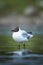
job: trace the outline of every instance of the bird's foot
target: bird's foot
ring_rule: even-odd
[[[25,44],[23,44],[24,48],[25,50]]]
[[[20,44],[18,44],[18,48],[20,51]]]

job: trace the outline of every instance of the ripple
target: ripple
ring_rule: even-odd
[[[19,55],[11,54],[8,54],[4,55],[0,55],[0,65],[43,65],[43,55],[39,54],[28,54],[20,56]]]

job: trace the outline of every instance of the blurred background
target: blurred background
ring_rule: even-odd
[[[42,51],[43,51],[43,47],[42,46],[43,46],[43,0],[0,0],[0,51],[3,51],[4,48],[4,52],[6,49],[5,48],[7,48],[8,51],[12,48],[10,46],[12,46],[13,47],[14,44],[13,43],[14,43],[14,41],[13,42],[11,36],[12,33],[11,32],[12,29],[14,29],[16,26],[19,26],[22,29],[26,30],[27,32],[32,31],[33,32],[33,35],[36,35],[36,37],[33,38],[33,40],[31,40],[31,43],[29,48],[33,50],[36,52],[37,51],[37,52],[42,52],[43,53]],[[33,45],[32,47],[31,44]],[[36,39],[34,40],[34,39]],[[13,49],[14,50],[14,48]],[[34,49],[35,48],[35,50]],[[7,36],[7,37],[6,37]],[[28,43],[29,43],[29,42]],[[35,45],[36,44],[36,45]],[[7,47],[6,47],[7,46]],[[9,48],[8,47],[9,47]],[[36,49],[37,48],[37,49]],[[38,50],[38,51],[37,50]]]
[[[0,65],[43,65],[43,0],[0,0]],[[15,51],[19,50],[18,47],[18,43],[13,40],[12,38],[12,34],[11,30],[15,28],[17,26],[18,26],[22,29],[27,30],[25,31],[30,32],[31,31],[33,35],[33,38],[29,39],[29,41],[24,44],[26,45],[25,48],[26,49],[30,51],[31,50],[32,51],[31,54],[26,55],[28,54],[25,55],[24,52],[22,56],[20,54],[22,53],[18,54],[14,54]],[[23,49],[23,44],[20,44],[20,49]]]
[[[7,34],[5,33],[9,34],[11,29],[17,26],[17,25],[21,27],[22,29],[26,29],[27,31],[31,31],[35,34],[43,34],[43,0],[6,0],[8,1],[4,0],[0,0],[0,34]]]

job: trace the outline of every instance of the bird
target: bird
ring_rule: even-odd
[[[26,32],[25,30],[19,29],[21,28],[17,26],[14,30],[10,30],[12,31],[12,35],[13,41],[14,39],[17,43],[18,41],[18,49],[20,49],[20,43],[23,43],[24,50],[25,48],[25,42],[26,42],[33,37],[32,32]]]

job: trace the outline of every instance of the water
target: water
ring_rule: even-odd
[[[31,54],[19,56],[17,55],[12,54],[10,55],[0,55],[0,65],[43,65],[43,55],[37,54]]]
[[[11,35],[12,31],[11,33],[12,27],[13,26],[0,26],[0,34],[4,34]],[[27,31],[32,31],[33,33],[34,34],[43,34],[43,29],[37,30],[38,29],[34,29],[35,27],[34,28],[33,26],[33,30],[32,27],[28,27],[30,26],[27,27],[23,25],[24,26],[20,26],[21,28],[22,30],[22,28]],[[39,33],[39,32],[40,32],[41,33]]]

